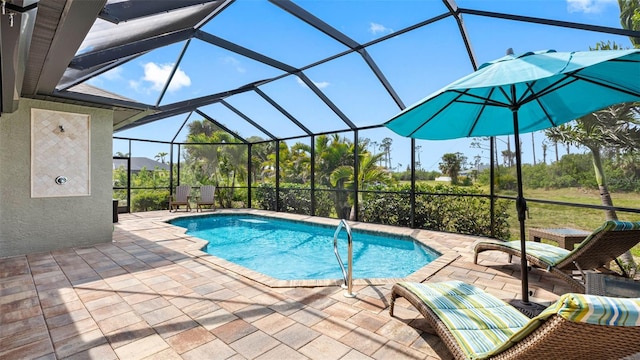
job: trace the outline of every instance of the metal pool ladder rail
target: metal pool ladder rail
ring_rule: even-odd
[[[352,259],[353,255],[352,246],[352,233],[350,228],[346,220],[342,219],[339,224],[334,234],[334,252],[343,273],[344,283],[342,287],[348,289],[344,294],[345,297],[349,297],[351,298],[356,297],[356,294],[352,292],[353,279],[352,278]],[[343,228],[345,229],[347,234],[348,240],[348,274],[345,268],[338,251],[337,239],[340,232]]]

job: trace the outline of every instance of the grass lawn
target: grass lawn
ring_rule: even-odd
[[[548,228],[559,227],[569,227],[591,231],[600,226],[605,220],[604,211],[600,210],[538,203],[528,200],[529,213],[526,222],[527,228],[536,227]],[[565,188],[549,190],[539,189],[524,189],[524,198],[533,199],[550,200],[573,203],[599,205],[601,204],[599,192],[594,189]],[[611,193],[614,206],[630,208],[637,208],[640,203],[640,193]],[[509,224],[512,238],[518,238],[519,225],[514,204],[510,211]],[[640,213],[617,212],[618,219],[625,221],[640,221]],[[640,257],[640,245],[636,245],[632,252],[635,257]]]
[[[573,188],[553,189],[528,189],[524,188],[524,197],[529,200],[528,205],[529,210],[526,222],[527,229],[535,227],[543,228],[568,227],[590,231],[594,230],[605,221],[604,210],[590,209],[576,207],[536,203],[531,199],[548,200],[580,204],[601,205],[601,200],[598,190],[594,189]],[[638,209],[640,202],[640,193],[611,193],[613,206]],[[515,201],[512,206],[508,206],[511,239],[519,239],[519,224],[515,207]],[[640,213],[616,212],[620,221],[640,221]],[[640,244],[631,249],[640,264]],[[501,191],[497,195],[516,196],[516,191],[507,192]],[[424,181],[431,186],[435,185],[439,182],[431,181]],[[489,194],[489,187],[481,187],[485,193]]]

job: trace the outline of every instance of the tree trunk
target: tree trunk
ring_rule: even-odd
[[[602,205],[606,206],[613,207],[613,202],[609,193],[602,165],[600,152],[598,148],[591,148],[593,158],[593,162],[596,179],[599,189]],[[620,256],[621,263],[635,269],[635,262],[630,250]],[[616,210],[608,209],[605,212],[606,220],[619,220],[615,211]]]

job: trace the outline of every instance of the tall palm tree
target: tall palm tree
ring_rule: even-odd
[[[366,190],[370,187],[377,184],[388,184],[393,180],[388,170],[382,167],[377,164],[385,154],[381,153],[373,155],[367,151],[359,152],[358,175],[357,181],[359,190]],[[333,171],[330,176],[330,181],[334,187],[341,183],[346,188],[354,188],[355,182],[356,181],[353,166],[340,166]],[[355,221],[355,208],[356,200],[351,194],[350,199],[352,204],[349,219]],[[358,192],[357,203],[362,203],[362,192]]]

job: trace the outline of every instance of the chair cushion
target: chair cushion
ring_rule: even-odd
[[[554,266],[559,262],[565,259],[570,252],[569,250],[556,246],[544,243],[530,241],[526,241],[526,250],[527,254],[534,256],[547,263],[552,266]],[[520,250],[521,246],[519,239],[518,240],[501,243],[501,245]]]
[[[458,281],[448,281],[437,283],[412,283],[406,282],[398,284],[415,293],[440,319],[447,327],[458,342],[468,358],[481,358],[496,349],[531,320],[513,307],[501,300],[471,285]]]

